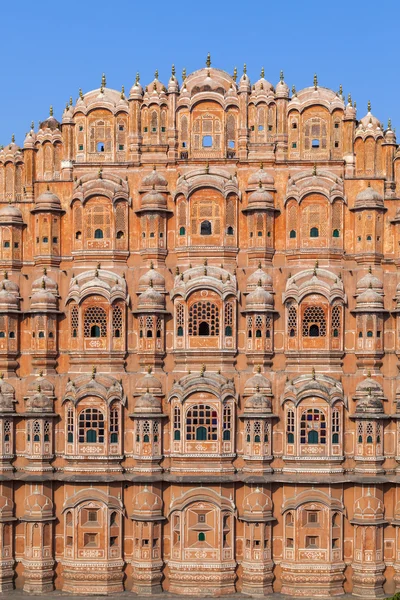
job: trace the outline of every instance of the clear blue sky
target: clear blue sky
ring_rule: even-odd
[[[241,75],[243,63],[247,63],[249,77],[254,82],[259,76],[261,67],[265,66],[265,77],[275,85],[279,79],[280,68],[284,70],[286,83],[299,89],[312,84],[314,72],[318,74],[319,84],[337,90],[341,82],[346,98],[349,91],[357,102],[358,119],[365,115],[368,99],[372,104],[372,112],[386,125],[389,116],[400,134],[400,94],[399,55],[400,5],[398,0],[331,2],[324,0],[198,0],[118,0],[84,0],[72,2],[67,0],[21,0],[12,2],[3,0],[0,15],[0,37],[2,49],[0,111],[0,144],[9,143],[13,132],[16,136],[16,142],[21,145],[32,120],[36,123],[47,116],[50,104],[54,105],[54,115],[60,118],[66,102],[72,94],[75,102],[80,86],[84,92],[100,86],[102,71],[106,73],[108,87],[120,89],[123,84],[128,93],[139,70],[143,86],[153,79],[155,69],[159,70],[159,79],[167,84],[173,62],[179,76],[183,67],[190,71],[204,66],[207,52],[211,53],[213,66],[232,72],[235,65]]]

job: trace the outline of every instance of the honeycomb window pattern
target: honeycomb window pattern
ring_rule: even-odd
[[[84,316],[84,337],[88,338],[92,337],[92,330],[93,326],[98,326],[100,329],[100,337],[106,337],[107,333],[107,317],[106,312],[103,308],[96,306],[91,306],[86,309]]]
[[[302,329],[303,337],[326,337],[326,323],[325,314],[323,308],[319,306],[308,306],[304,312],[303,318]],[[318,334],[316,329],[313,336],[313,328],[318,327]]]
[[[104,430],[105,432],[104,416],[102,412],[95,408],[90,407],[83,410],[79,415],[78,438],[79,443],[104,443]]]
[[[192,441],[196,440],[205,441],[216,441],[218,438],[218,418],[217,411],[212,406],[201,404],[194,406],[188,410],[186,418],[186,437],[187,441]]]
[[[201,301],[196,303],[195,303],[190,307],[189,314],[189,321],[188,326],[189,336],[209,335],[214,336],[219,335],[219,310],[216,305],[209,301]]]
[[[294,305],[290,305],[288,311],[288,327],[289,337],[293,337],[297,335],[297,310],[295,306]]]
[[[122,335],[122,312],[121,307],[117,306],[113,306],[112,317],[112,323],[113,337],[121,337]]]

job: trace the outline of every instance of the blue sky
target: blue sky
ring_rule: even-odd
[[[291,88],[294,83],[298,90],[312,84],[314,72],[318,74],[319,84],[337,90],[341,83],[346,97],[349,91],[357,102],[358,119],[366,113],[367,101],[371,99],[372,111],[385,125],[390,116],[400,135],[400,81],[398,65],[400,6],[398,0],[331,2],[323,0],[281,0],[221,1],[166,0],[128,1],[83,0],[79,3],[58,0],[22,0],[11,2],[2,1],[0,20],[0,38],[2,46],[0,112],[0,144],[9,143],[13,132],[20,146],[32,120],[36,123],[46,117],[52,103],[55,116],[59,119],[70,95],[76,100],[80,86],[84,92],[100,86],[102,71],[106,73],[108,87],[129,90],[139,70],[143,86],[153,79],[155,69],[159,70],[159,79],[167,84],[173,62],[179,76],[184,66],[188,73],[205,65],[206,54],[210,51],[213,66],[232,72],[236,65],[240,75],[245,61],[252,82],[258,78],[262,65],[265,69],[265,77],[275,85],[279,79],[280,68],[284,70],[285,80]]]

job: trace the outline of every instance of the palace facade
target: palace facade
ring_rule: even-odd
[[[400,154],[390,122],[386,129],[370,110],[359,120],[351,98],[313,82],[312,87],[290,92],[282,74],[275,87],[263,75],[252,85],[245,70],[239,78],[212,67],[209,57],[205,67],[177,81],[174,68],[166,87],[157,77],[143,89],[138,76],[129,93],[109,89],[103,76],[101,87],[68,102],[59,122],[52,114],[27,134],[22,149],[12,140],[0,152],[0,592],[21,588],[35,595],[58,588],[69,593],[106,594],[128,590],[142,595],[159,593],[224,595],[236,592],[262,596],[278,591],[291,597],[351,594],[374,598],[400,590]]]

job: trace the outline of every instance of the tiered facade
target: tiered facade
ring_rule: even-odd
[[[282,76],[274,88],[263,76],[252,86],[245,69],[240,79],[211,66],[209,58],[205,67],[178,81],[174,69],[166,87],[156,77],[144,90],[137,77],[128,96],[105,85],[67,104],[60,123],[52,114],[28,133],[22,149],[12,142],[0,150],[0,428],[0,592],[18,587],[35,594],[57,588],[70,593],[100,594],[128,590],[145,595],[168,591],[178,594],[228,594],[237,591],[258,596],[280,591],[289,597],[351,593],[359,597],[377,597],[400,589],[400,154],[390,123],[386,129],[370,111],[359,121],[351,99],[317,84],[291,94]]]

